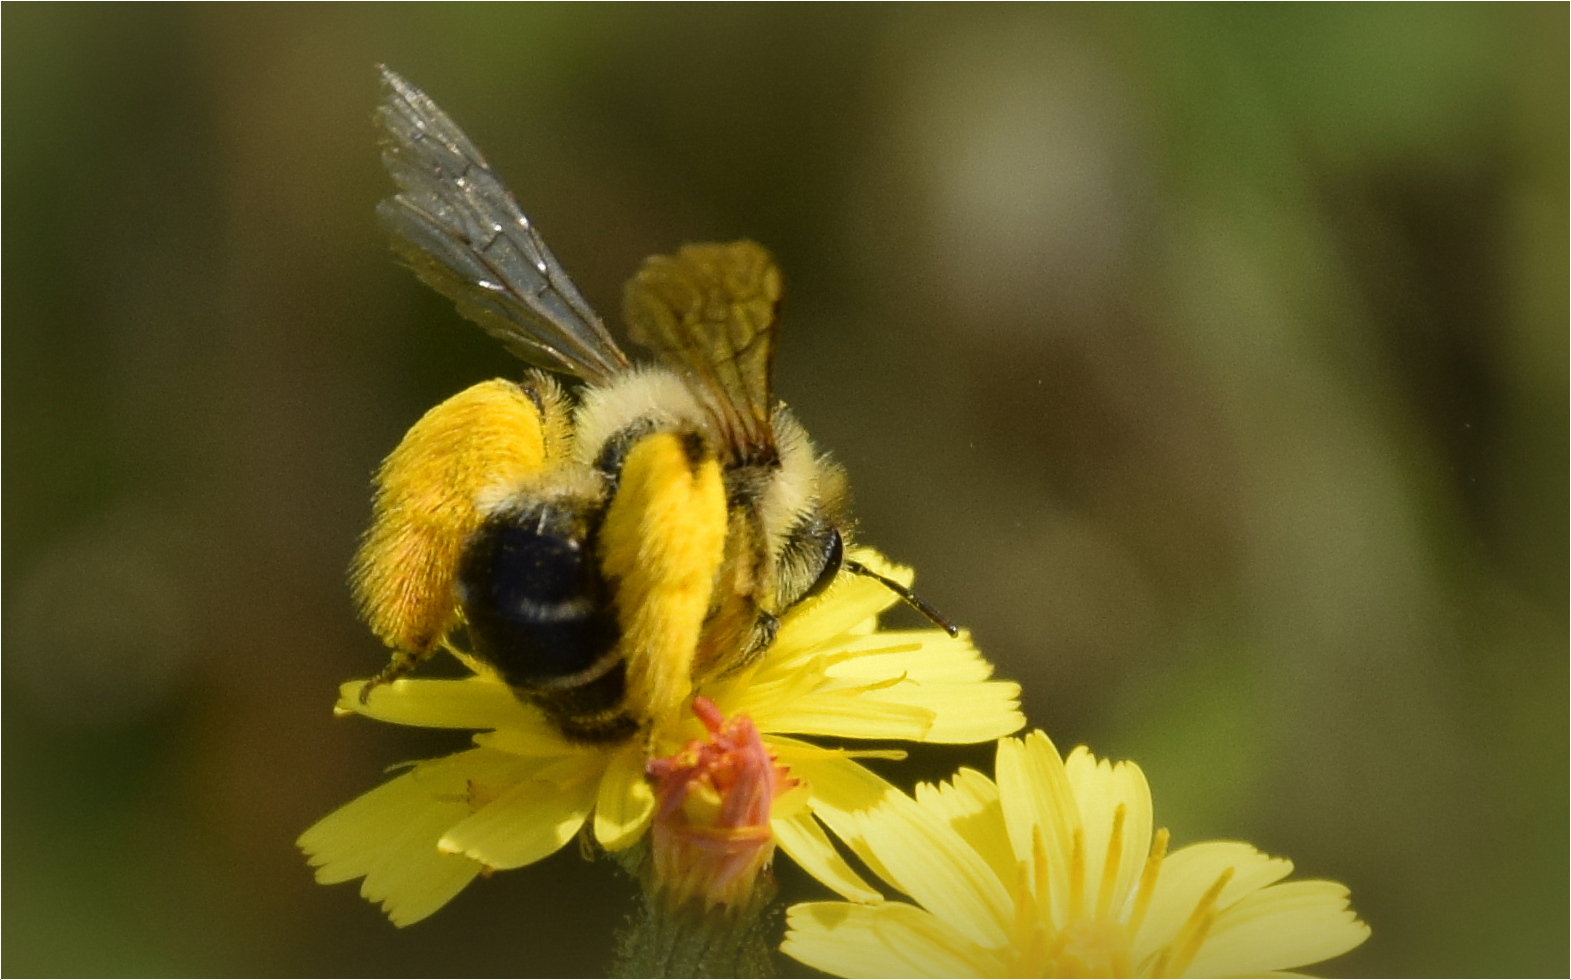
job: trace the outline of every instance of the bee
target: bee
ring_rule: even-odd
[[[787,610],[824,591],[841,571],[875,577],[952,633],[956,629],[906,589],[847,557],[851,525],[845,472],[815,445],[770,388],[782,277],[768,251],[753,242],[685,245],[673,255],[651,257],[625,286],[623,310],[630,338],[652,352],[657,364],[631,364],[472,142],[428,96],[393,72],[382,67],[381,158],[398,191],[377,209],[403,262],[530,367],[520,380],[488,380],[447,399],[418,420],[378,470],[371,525],[352,564],[351,583],[360,612],[393,657],[361,693],[402,676],[443,646],[462,645],[572,741],[621,741],[673,714],[700,683],[749,665],[768,649]],[[554,375],[577,379],[572,394]]]

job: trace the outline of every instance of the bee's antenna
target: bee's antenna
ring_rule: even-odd
[[[886,587],[952,637],[958,636],[959,627],[955,625],[936,609],[903,585],[874,571],[854,560],[846,559],[842,566],[846,571],[874,579]]]

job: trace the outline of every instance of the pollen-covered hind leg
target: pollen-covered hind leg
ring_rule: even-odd
[[[629,452],[620,473],[617,493],[608,507],[600,531],[602,570],[611,586],[626,664],[627,704],[632,714],[643,721],[659,721],[675,712],[691,691],[694,661],[716,579],[725,554],[728,516],[723,476],[713,453],[695,433],[657,432],[640,439]]]
[[[522,385],[499,379],[480,383],[440,403],[412,426],[378,471],[372,521],[351,568],[351,583],[359,609],[375,635],[393,651],[391,662],[361,690],[363,701],[375,687],[406,674],[436,650],[461,619],[453,582],[465,543],[484,520],[482,498],[537,477],[565,455],[568,420],[561,389],[544,374],[534,374]]]

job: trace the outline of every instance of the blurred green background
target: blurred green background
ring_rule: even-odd
[[[973,632],[1054,740],[1141,763],[1176,842],[1239,837],[1349,885],[1374,938],[1326,974],[1563,975],[1567,969],[1567,6],[796,7],[792,6],[6,6],[3,37],[4,969],[7,974],[596,974],[627,906],[628,883],[571,853],[478,883],[430,921],[397,931],[350,886],[316,887],[292,840],[306,825],[381,780],[384,765],[456,748],[462,736],[398,731],[329,715],[336,683],[380,667],[384,653],[353,617],[343,572],[368,514],[368,474],[425,407],[517,364],[394,264],[372,214],[388,187],[374,152],[375,63],[386,62],[432,93],[481,144],[591,301],[614,321],[621,281],[645,255],[694,240],[756,237],[780,257],[790,293],[776,388],[851,471],[864,540],[917,567],[921,592]],[[930,776],[990,755],[974,749],[917,759]],[[788,896],[818,894],[786,869]]]

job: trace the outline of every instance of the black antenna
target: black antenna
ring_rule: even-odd
[[[854,560],[846,559],[842,565],[846,571],[874,579],[886,587],[952,637],[957,636],[960,628],[952,623],[936,609],[903,585],[874,571]]]

